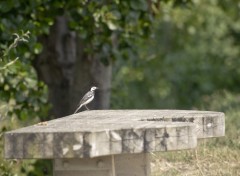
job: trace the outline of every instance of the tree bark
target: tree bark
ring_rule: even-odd
[[[97,54],[89,55],[84,50],[84,44],[74,31],[70,31],[68,27],[68,19],[64,16],[57,17],[53,26],[51,27],[49,35],[40,37],[39,40],[43,46],[43,50],[41,54],[37,56],[34,61],[34,65],[37,71],[39,78],[47,84],[49,91],[49,102],[53,105],[50,114],[56,117],[60,117],[72,114],[77,107],[80,100],[87,91],[89,91],[92,86],[96,86],[100,88],[96,92],[94,101],[87,106],[91,109],[108,109],[109,107],[110,94],[111,78],[111,65],[105,66],[98,58]]]

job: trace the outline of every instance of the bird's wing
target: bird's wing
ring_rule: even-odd
[[[90,91],[86,93],[80,101],[79,105],[80,103],[80,105],[87,101],[89,99],[94,96],[94,93],[91,91]]]

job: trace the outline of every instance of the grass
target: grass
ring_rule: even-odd
[[[152,154],[151,160],[152,160],[151,164],[152,176],[240,176],[240,105],[240,96],[233,95],[228,93],[224,93],[223,96],[217,95],[213,95],[212,100],[210,99],[211,104],[206,104],[209,109],[219,111],[225,112],[226,116],[226,133],[225,137],[217,138],[211,138],[198,141],[198,147],[193,150],[189,150],[169,152],[160,152]],[[34,160],[23,160],[19,161],[9,160],[5,160],[0,157],[0,176],[24,176],[29,175],[40,176],[45,164],[39,163],[33,166]],[[5,123],[11,125],[12,128],[20,125],[14,121],[5,121]],[[0,155],[3,156],[3,144],[2,137],[0,134]],[[48,175],[51,175],[50,171]]]
[[[210,97],[210,104],[205,104],[210,109],[215,109],[216,111],[220,111],[225,112],[226,117],[225,120],[225,126],[226,132],[225,137],[217,138],[211,138],[198,141],[198,147],[193,150],[178,151],[170,152],[163,152],[152,154],[152,163],[151,167],[152,171],[152,176],[240,176],[240,105],[240,97],[227,92],[223,92],[220,97],[218,93]]]
[[[205,141],[194,150],[169,152],[163,153],[158,153],[152,156],[152,176],[178,176],[176,175],[183,176],[235,176],[240,175],[240,150],[236,148],[232,148],[228,146],[213,146]]]

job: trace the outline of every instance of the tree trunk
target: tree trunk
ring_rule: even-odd
[[[91,55],[87,55],[84,51],[84,44],[77,36],[76,32],[70,31],[68,27],[68,20],[64,15],[56,18],[54,25],[51,27],[49,35],[40,37],[39,40],[43,45],[43,50],[41,54],[37,56],[34,61],[34,65],[37,71],[39,78],[48,85],[49,93],[49,100],[52,105],[52,110],[50,114],[56,117],[60,117],[72,114],[77,107],[80,100],[87,91],[89,91],[92,86],[96,86],[100,88],[96,92],[94,101],[87,106],[91,109],[108,109],[109,105],[111,80],[111,65],[107,66],[103,65],[98,58],[97,54]]]

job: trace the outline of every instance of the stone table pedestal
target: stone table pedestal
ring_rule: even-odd
[[[94,110],[82,112],[65,117],[23,128],[5,133],[5,158],[28,159],[52,159],[54,167],[54,176],[149,176],[151,173],[150,168],[149,153],[154,152],[178,150],[191,149],[197,147],[197,138],[207,138],[224,136],[225,132],[225,127],[224,114],[220,112],[202,111],[168,110]]]

